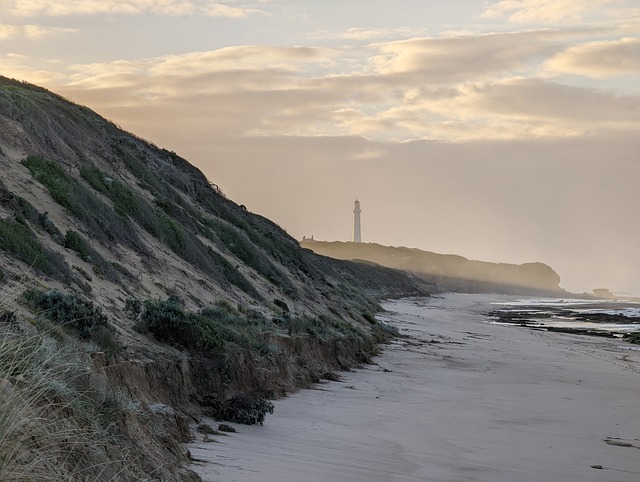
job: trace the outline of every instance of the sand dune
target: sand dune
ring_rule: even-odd
[[[486,322],[490,300],[505,300],[504,296],[450,294],[440,298],[392,302],[384,305],[389,312],[382,316],[411,337],[395,341],[372,365],[343,375],[343,382],[329,382],[276,402],[276,411],[263,426],[235,426],[239,432],[215,438],[218,443],[197,442],[189,447],[194,457],[209,461],[194,467],[206,481],[346,481],[628,481],[640,479],[640,351],[621,341],[536,331],[518,327],[493,325]]]

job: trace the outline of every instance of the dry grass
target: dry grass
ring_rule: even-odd
[[[3,322],[0,326],[0,482],[31,481],[66,481],[73,480],[94,481],[137,480],[161,480],[151,476],[161,463],[153,468],[149,467],[140,447],[123,435],[122,422],[125,418],[142,423],[147,415],[140,404],[130,399],[125,393],[109,385],[95,385],[92,381],[91,359],[87,351],[87,345],[71,339],[55,328],[41,331],[32,326],[21,326],[16,320]],[[23,287],[19,283],[4,290],[0,299],[0,313],[10,306]]]
[[[0,332],[0,480],[65,480],[51,472],[51,463],[59,454],[59,442],[71,438],[70,427],[59,426],[55,421],[62,412],[70,408],[77,398],[64,379],[70,374],[71,366],[59,363],[59,347],[55,341],[34,331],[30,333],[16,326],[4,326]],[[2,300],[2,305],[7,306],[7,297]]]

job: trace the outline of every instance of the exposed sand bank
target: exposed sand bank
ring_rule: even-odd
[[[518,327],[486,324],[488,301],[506,298],[486,295],[448,295],[442,298],[393,302],[384,306],[391,312],[381,316],[412,337],[396,341],[372,365],[343,375],[344,382],[329,382],[276,402],[276,410],[263,426],[236,426],[239,432],[215,438],[219,443],[196,442],[189,447],[194,458],[210,461],[193,467],[207,481],[304,481],[550,481],[639,481],[640,473],[640,351],[621,341],[537,331]]]

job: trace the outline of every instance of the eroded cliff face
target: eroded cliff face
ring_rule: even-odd
[[[230,413],[229,401],[239,396],[258,401],[284,394],[369,359],[391,332],[371,316],[378,308],[376,297],[427,294],[425,285],[401,273],[380,267],[334,261],[303,249],[276,224],[233,203],[197,169],[175,153],[159,148],[123,131],[95,113],[40,88],[0,77],[0,285],[4,293],[0,305],[0,354],[17,363],[0,370],[0,386],[8,401],[28,400],[28,408],[15,414],[28,420],[47,416],[55,427],[71,424],[82,434],[83,445],[104,447],[93,457],[74,440],[74,458],[64,455],[70,441],[52,440],[53,453],[37,457],[52,430],[15,430],[21,424],[0,426],[0,443],[13,441],[10,463],[0,466],[0,479],[28,469],[31,479],[68,480],[73,473],[77,480],[113,480],[108,477],[184,480],[195,477],[182,467],[185,460],[176,442],[187,437],[186,422],[204,411],[210,414]],[[45,397],[29,398],[39,377],[46,382]],[[63,369],[50,371],[52,359]],[[32,346],[29,357],[19,346]],[[135,458],[125,457],[128,446]],[[54,407],[62,399],[62,411]]]
[[[550,266],[538,262],[521,264],[494,263],[470,260],[461,256],[440,254],[402,247],[389,247],[371,243],[329,242],[302,240],[301,245],[319,254],[343,260],[365,260],[384,266],[405,271],[423,279],[437,289],[443,291],[476,292],[497,292],[511,294],[561,294],[566,292],[559,286],[560,277]]]

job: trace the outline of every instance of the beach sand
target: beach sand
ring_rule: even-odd
[[[640,481],[640,351],[623,341],[540,331],[488,323],[486,313],[492,309],[488,301],[508,299],[504,296],[451,294],[436,298],[385,303],[388,312],[380,316],[410,336],[389,344],[372,365],[341,375],[344,381],[324,383],[275,402],[275,414],[267,418],[264,426],[235,425],[237,433],[214,437],[215,443],[198,441],[188,446],[194,458],[208,462],[193,465],[204,481],[299,481],[303,482],[350,481],[549,481]]]

